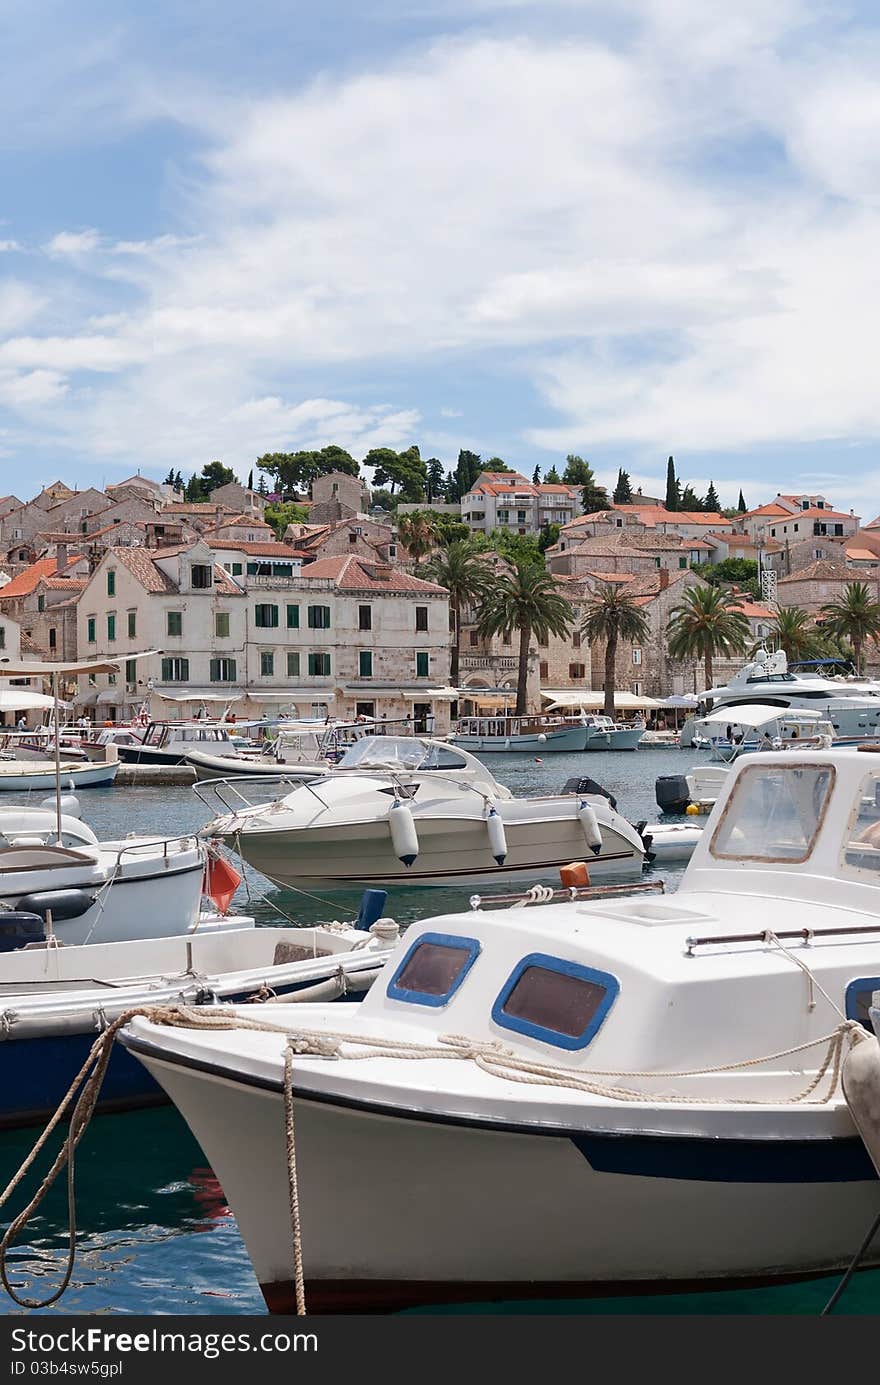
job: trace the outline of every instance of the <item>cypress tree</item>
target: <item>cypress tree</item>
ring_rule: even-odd
[[[745,513],[747,508],[746,504],[744,499],[742,490],[740,489],[737,509],[741,513]]]
[[[670,511],[677,511],[680,507],[680,489],[675,473],[675,468],[673,456],[668,457],[665,508]]]

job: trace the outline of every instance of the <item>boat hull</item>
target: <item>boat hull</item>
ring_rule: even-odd
[[[435,1118],[417,1110],[394,1112],[318,1099],[309,1091],[295,1097],[295,1136],[308,1312],[366,1312],[448,1301],[581,1295],[615,1286],[660,1289],[698,1282],[796,1278],[846,1264],[876,1212],[878,1183],[863,1148],[850,1130],[840,1139],[739,1141],[497,1128]],[[282,1093],[272,1080],[231,1078],[190,1057],[172,1061],[146,1039],[124,1037],[177,1104],[214,1168],[236,1218],[270,1312],[295,1312]]]
[[[638,748],[644,734],[644,730],[636,729],[616,729],[608,731],[588,731],[585,748],[588,751],[614,750],[621,751],[632,751]]]
[[[511,820],[519,805],[499,804],[507,841],[508,852],[502,866],[494,860],[484,819],[415,818],[420,852],[411,866],[404,865],[395,853],[386,820],[291,830],[234,832],[227,844],[264,875],[280,886],[307,884],[313,885],[444,886],[462,882],[475,885],[556,877],[561,866],[586,859],[591,876],[598,879],[639,877],[645,856],[630,842],[602,825],[602,851],[598,857],[589,851],[573,800],[568,816],[542,820]]]
[[[563,729],[507,736],[488,736],[457,734],[450,737],[450,742],[462,748],[479,754],[494,753],[535,754],[541,756],[548,753],[569,753],[584,750],[586,740],[585,729],[581,725]]]
[[[36,762],[22,762],[12,767],[0,764],[0,792],[21,792],[33,790],[54,790],[56,786],[55,765],[39,767]],[[96,763],[62,763],[60,774],[63,790],[112,785],[118,770],[118,762]]]

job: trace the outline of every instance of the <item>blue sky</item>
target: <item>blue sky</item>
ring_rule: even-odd
[[[176,468],[188,474],[217,456],[244,474],[259,453],[340,442],[360,457],[372,445],[419,446],[451,464],[462,445],[529,471],[578,451],[608,480],[622,464],[647,491],[655,489],[673,452],[681,479],[759,504],[778,489],[817,489],[868,518],[880,511],[880,399],[874,363],[880,293],[880,31],[868,8],[803,0],[627,0],[358,0],[253,0],[46,3],[0,3],[5,76],[0,99],[0,490],[28,495],[56,476],[81,486]]]

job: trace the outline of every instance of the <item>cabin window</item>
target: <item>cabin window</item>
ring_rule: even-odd
[[[844,865],[864,878],[869,878],[876,883],[880,869],[880,774],[872,773],[863,778],[850,817],[844,843]]]
[[[435,1007],[446,1005],[461,985],[480,953],[481,945],[476,939],[436,933],[423,933],[408,951],[388,984],[386,995],[391,999]]]
[[[493,1005],[491,1018],[500,1026],[564,1049],[574,1050],[587,1046],[598,1032],[619,992],[618,980],[609,973],[541,953],[527,955],[518,963]]]
[[[845,1010],[847,1018],[858,1021],[869,1033],[874,1033],[869,1013],[874,991],[880,990],[880,976],[859,978],[849,983],[845,993]]]
[[[713,836],[710,850],[719,859],[791,863],[804,861],[809,857],[821,826],[834,782],[835,772],[832,766],[800,763],[784,767],[756,766],[742,769]]]

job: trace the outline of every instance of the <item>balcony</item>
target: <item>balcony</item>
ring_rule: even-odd
[[[490,655],[486,656],[462,654],[460,658],[460,668],[462,672],[491,671],[509,672],[518,670],[519,663],[518,658],[507,655]]]

